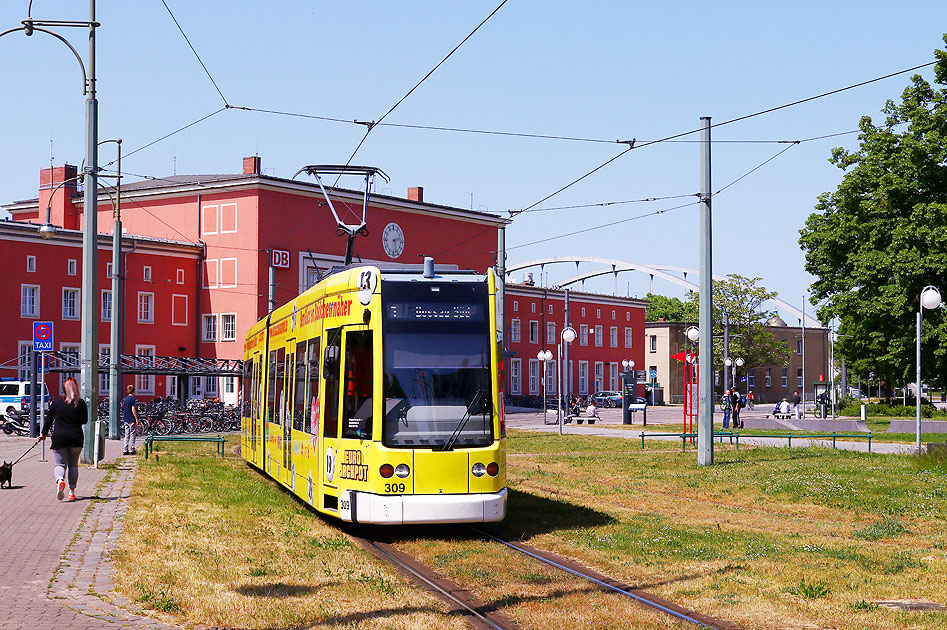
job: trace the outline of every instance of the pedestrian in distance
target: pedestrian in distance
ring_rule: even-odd
[[[790,415],[790,404],[785,396],[778,405],[778,412],[782,415]]]
[[[63,382],[63,395],[52,400],[47,411],[39,440],[45,440],[52,430],[51,445],[55,461],[54,473],[56,481],[56,495],[58,500],[63,501],[67,479],[69,488],[68,501],[76,501],[75,490],[79,474],[78,464],[84,441],[82,425],[88,423],[88,409],[86,403],[79,395],[79,389],[76,380],[70,377]]]
[[[135,426],[138,418],[134,393],[134,386],[130,384],[127,387],[127,394],[123,401],[123,419],[125,431],[123,455],[136,455],[136,435]]]
[[[734,388],[731,394],[731,406],[732,410],[731,415],[734,428],[743,428],[743,423],[740,418],[740,413],[742,406],[740,393],[738,389]]]
[[[792,400],[793,410],[794,414],[797,419],[802,419],[802,413],[801,400],[798,392],[794,392]]]
[[[722,400],[723,410],[723,428],[725,429],[729,428],[730,424],[731,410],[731,393],[729,389],[725,389]]]

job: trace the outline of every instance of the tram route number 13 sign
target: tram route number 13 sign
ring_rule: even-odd
[[[271,265],[276,268],[290,269],[290,255],[289,251],[281,250],[275,250],[271,250]]]

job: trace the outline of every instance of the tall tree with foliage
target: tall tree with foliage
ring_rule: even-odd
[[[830,161],[846,172],[836,191],[821,195],[801,234],[800,244],[806,255],[806,270],[818,279],[812,286],[812,303],[826,302],[817,311],[822,322],[839,318],[841,335],[835,351],[847,361],[851,373],[867,376],[872,371],[892,388],[915,380],[916,315],[919,305],[919,294],[926,285],[935,285],[947,293],[947,89],[932,86],[919,75],[915,75],[897,103],[889,100],[883,110],[885,122],[875,126],[869,116],[861,117],[860,148],[851,152],[836,147]],[[947,313],[926,311],[924,321],[922,368],[925,382],[947,384]],[[936,50],[935,84],[947,86],[947,52]]]
[[[697,315],[697,311],[693,309],[689,302],[685,302],[678,298],[649,293],[645,296],[649,302],[646,307],[645,318],[646,322],[651,322],[658,321],[662,319],[666,321],[683,321],[696,319]]]
[[[713,330],[714,366],[723,366],[724,354],[724,311],[728,314],[730,341],[730,357],[744,357],[746,370],[761,366],[782,366],[788,363],[789,349],[766,328],[766,322],[777,313],[763,309],[763,304],[778,295],[758,285],[762,278],[749,278],[736,274],[729,274],[726,280],[713,281],[713,306],[712,310]],[[699,294],[695,292],[688,297],[687,305],[691,312],[697,314]]]

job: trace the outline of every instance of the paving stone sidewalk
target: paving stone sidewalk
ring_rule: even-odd
[[[137,615],[135,608],[112,592],[112,572],[108,554],[121,532],[121,518],[127,505],[135,468],[135,459],[120,456],[122,446],[119,441],[107,441],[104,463],[115,462],[116,466],[106,469],[83,466],[80,472],[76,502],[58,501],[55,495],[52,453],[46,448],[46,462],[41,461],[41,447],[37,446],[13,468],[13,488],[0,489],[0,576],[0,630],[41,630],[59,628],[74,630],[116,630],[122,628],[150,628],[156,630],[170,630],[174,627]],[[0,460],[11,461],[19,458],[35,441],[26,437],[0,436]]]

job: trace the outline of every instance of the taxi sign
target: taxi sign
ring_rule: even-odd
[[[33,350],[38,352],[49,351],[53,351],[54,344],[53,329],[53,321],[38,321],[33,323]]]

